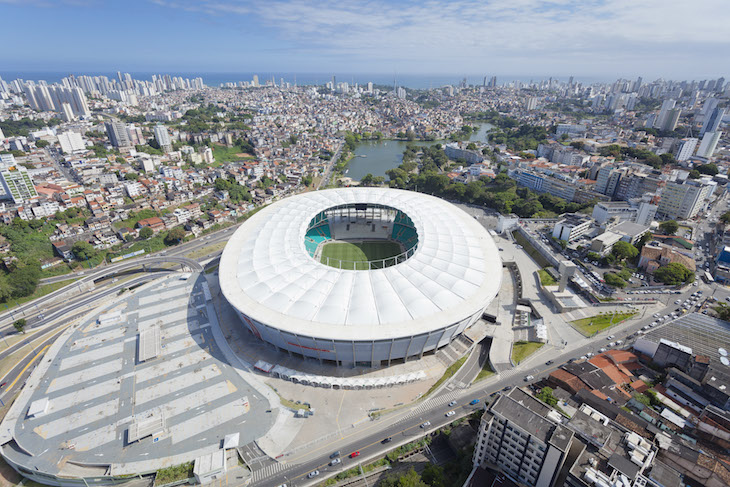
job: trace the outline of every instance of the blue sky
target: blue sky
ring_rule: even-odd
[[[427,74],[492,74],[558,76],[573,75],[606,78],[642,76],[648,78],[699,79],[730,75],[730,8],[727,0],[482,0],[426,1],[273,0],[257,1],[223,0],[0,0],[0,65],[4,71],[70,71],[283,72],[326,72]]]

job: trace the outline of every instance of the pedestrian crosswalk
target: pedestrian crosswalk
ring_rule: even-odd
[[[253,485],[270,477],[274,475],[287,469],[289,465],[285,463],[274,462],[260,469],[253,471],[252,476],[252,481]]]

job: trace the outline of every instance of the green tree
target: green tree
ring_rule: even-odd
[[[35,142],[36,147],[41,148],[47,147],[47,146],[51,144],[46,140],[40,139]]]
[[[467,150],[477,150],[477,147],[475,143],[471,142],[467,145]]]
[[[699,173],[707,175],[711,175],[713,176],[718,174],[719,172],[717,165],[713,164],[704,164],[702,165],[701,165],[696,168]]]
[[[185,236],[185,231],[180,227],[176,227],[171,230],[167,234],[164,239],[164,243],[169,246],[179,244]]]
[[[670,220],[660,223],[659,227],[664,234],[669,235],[674,235],[679,227],[678,223],[674,220]]]
[[[421,477],[422,481],[431,487],[445,487],[444,469],[442,467],[429,463],[424,469],[421,473]]]
[[[360,185],[363,186],[372,186],[373,184],[373,180],[374,176],[372,174],[368,173],[360,180]]]
[[[132,181],[136,181],[139,179],[139,175],[136,173],[129,172],[125,174],[125,179],[128,180]]]
[[[668,285],[676,285],[694,280],[694,273],[681,264],[675,262],[659,268],[654,273],[654,278],[658,281]]]
[[[226,191],[230,189],[231,185],[230,181],[227,180],[223,178],[216,178],[214,184],[217,191]]]
[[[620,277],[614,273],[604,273],[604,279],[607,285],[614,287],[622,288],[626,286],[626,282]]]
[[[719,318],[725,321],[730,321],[730,306],[725,303],[718,303],[713,309],[717,314]]]
[[[8,275],[8,281],[11,288],[13,297],[23,297],[31,295],[35,290],[40,279],[40,267],[37,265],[28,265],[16,268],[13,272]]]
[[[22,318],[17,320],[13,323],[13,325],[18,332],[19,333],[24,333],[24,329],[26,325],[26,318]]]
[[[92,245],[85,241],[78,241],[73,244],[72,249],[71,249],[76,259],[85,261],[91,259],[97,255],[97,251]]]
[[[428,485],[423,481],[418,473],[412,468],[405,473],[400,475],[392,474],[388,475],[385,479],[381,480],[379,484],[380,487],[428,487]]]
[[[611,251],[613,255],[617,257],[618,260],[622,260],[634,258],[638,255],[638,249],[631,244],[624,241],[620,241],[615,243]]]
[[[549,387],[543,387],[537,397],[543,402],[551,406],[555,406],[558,402],[557,398],[554,397],[553,393],[553,389]]]
[[[651,232],[648,232],[643,235],[642,236],[637,243],[636,248],[640,251],[643,247],[647,243],[652,240],[652,236]]]
[[[726,224],[730,223],[730,211],[723,213],[720,218],[720,221]]]
[[[154,233],[153,230],[149,227],[146,226],[139,230],[139,237],[142,239],[146,240],[153,236]]]

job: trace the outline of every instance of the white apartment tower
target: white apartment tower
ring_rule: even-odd
[[[560,414],[556,411],[519,389],[513,389],[506,395],[499,395],[482,418],[473,458],[474,465],[499,470],[519,484],[534,487],[552,487],[564,463],[573,439],[573,432],[560,424]]]
[[[681,141],[677,151],[676,158],[677,161],[684,161],[692,157],[695,148],[699,139],[691,137],[690,138],[686,138]]]
[[[153,130],[155,138],[158,144],[162,150],[166,153],[172,152],[172,144],[166,127],[161,125],[156,125]]]
[[[697,156],[709,159],[713,156],[719,142],[720,138],[722,135],[722,131],[716,131],[714,132],[706,132],[703,137],[701,141],[700,145],[697,151]]]
[[[708,199],[714,190],[714,186],[700,181],[688,181],[683,184],[669,181],[666,185],[662,192],[660,201],[657,212],[673,219],[690,219],[697,215],[706,205]]]

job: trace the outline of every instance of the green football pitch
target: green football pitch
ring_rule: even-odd
[[[359,243],[337,242],[326,243],[323,247],[321,253],[321,262],[336,268],[366,270],[370,267],[365,262],[393,257],[402,253],[400,245],[394,242],[388,241],[380,242],[365,242]],[[378,263],[372,267],[382,267],[382,263]],[[393,265],[394,262],[386,262],[386,266]]]

